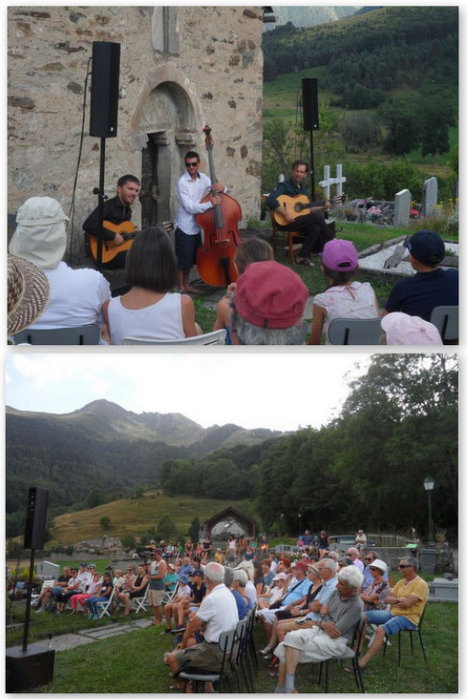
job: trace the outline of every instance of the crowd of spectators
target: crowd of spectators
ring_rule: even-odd
[[[266,643],[259,653],[268,663],[268,673],[277,680],[276,693],[293,693],[297,665],[343,656],[359,623],[364,639],[368,630],[372,630],[370,643],[360,658],[361,671],[382,647],[385,639],[400,630],[416,628],[428,597],[428,585],[417,575],[417,560],[411,557],[402,558],[398,567],[403,579],[393,586],[388,565],[368,543],[362,529],[357,532],[354,544],[343,553],[333,549],[325,532],[313,535],[306,529],[293,558],[284,553],[277,554],[255,542],[233,538],[214,550],[209,538],[210,557],[196,555],[197,547],[190,539],[188,546],[162,542],[149,544],[144,563],[128,566],[124,574],[120,569],[98,573],[94,564],[81,563],[78,570],[65,567],[62,575],[41,593],[35,603],[38,613],[54,604],[57,613],[63,613],[70,606],[73,614],[82,613],[92,620],[99,618],[99,603],[113,595],[114,609],[123,608],[123,615],[131,614],[131,600],[146,593],[154,616],[153,624],[170,637],[171,645],[163,660],[175,682],[172,688],[181,689],[178,676],[182,669],[219,671],[222,655],[218,642],[222,632],[234,627],[251,612],[263,629]],[[224,565],[215,558],[219,548],[231,565]],[[252,549],[257,554],[251,558],[247,555]],[[205,691],[213,690],[206,684]]]
[[[274,260],[271,246],[260,238],[246,239],[239,247],[235,260],[239,276],[227,289],[225,297],[220,301],[214,329],[226,328],[228,344],[262,345],[329,344],[328,328],[334,318],[382,318],[381,344],[438,345],[444,343],[437,329],[430,321],[433,309],[438,306],[459,306],[458,269],[441,267],[446,255],[445,243],[439,234],[430,230],[421,230],[408,237],[405,244],[414,274],[395,283],[383,309],[379,309],[374,290],[368,282],[359,282],[355,278],[359,270],[359,254],[352,241],[335,238],[326,242],[320,252],[323,277],[322,291],[314,295],[311,330],[303,317],[311,294],[303,280],[293,269]],[[194,299],[177,288],[177,265],[172,243],[166,231],[156,225],[139,231],[126,257],[125,280],[127,289],[122,295],[111,296],[109,283],[101,272],[88,268],[73,269],[64,260],[67,238],[66,224],[68,219],[58,201],[50,197],[30,197],[17,211],[17,226],[9,244],[8,273],[8,342],[15,344],[15,334],[26,328],[40,330],[66,328],[89,324],[97,324],[101,332],[100,344],[122,344],[127,336],[141,336],[175,341],[204,332],[196,321]],[[206,564],[210,552],[203,545],[198,552]]]

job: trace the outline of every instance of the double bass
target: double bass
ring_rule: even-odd
[[[196,214],[196,221],[203,230],[203,243],[197,253],[197,267],[200,277],[207,283],[213,286],[227,286],[238,278],[238,274],[233,262],[234,257],[241,240],[237,225],[242,216],[241,208],[238,202],[231,196],[223,192],[216,193],[220,202],[201,214]],[[213,147],[210,127],[206,125],[203,130],[206,136],[205,141],[209,161],[210,177],[212,185],[218,182],[215,173],[212,151]],[[208,193],[201,202],[209,201],[212,193]]]

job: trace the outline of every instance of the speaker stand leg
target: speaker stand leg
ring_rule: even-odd
[[[30,619],[31,597],[32,593],[32,587],[34,572],[34,565],[35,549],[31,549],[30,563],[29,572],[29,579],[27,595],[26,602],[26,607],[24,627],[23,641],[23,645],[22,647],[24,653],[27,650]]]

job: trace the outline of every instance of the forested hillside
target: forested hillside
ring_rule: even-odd
[[[374,357],[367,375],[356,382],[339,418],[328,426],[317,430],[309,428],[267,444],[267,449],[256,448],[218,452],[203,460],[183,459],[167,461],[160,470],[160,485],[168,494],[210,494],[214,497],[246,498],[249,491],[264,530],[277,535],[298,532],[298,512],[304,524],[315,529],[326,528],[352,530],[360,526],[373,529],[404,531],[413,526],[422,532],[426,531],[426,496],[423,486],[423,479],[430,474],[436,481],[433,504],[435,526],[457,532],[457,361],[441,355],[426,358],[420,355],[379,355]]]
[[[133,413],[105,400],[99,400],[69,414],[58,415],[22,412],[7,407],[6,424],[6,494],[7,534],[12,537],[20,532],[24,518],[28,487],[41,486],[50,490],[49,506],[51,518],[65,512],[91,507],[127,496],[139,489],[154,486],[158,480],[160,467],[166,461],[178,458],[202,457],[218,449],[242,445],[262,444],[266,439],[282,434],[266,429],[247,430],[234,424],[204,428],[180,414]]]
[[[263,49],[265,57],[265,80],[274,79],[277,75],[317,67],[324,68],[327,89],[343,95],[349,94],[356,89],[360,92],[378,90],[383,91],[406,86],[416,90],[429,81],[433,81],[437,88],[458,87],[458,7],[400,7],[386,7],[367,14],[358,15],[316,27],[299,29],[293,27],[290,23],[265,34],[263,41]]]
[[[159,441],[135,440],[100,440],[88,430],[77,430],[51,416],[7,414],[7,535],[19,535],[28,486],[37,484],[51,489],[50,522],[58,513],[76,511],[80,500],[83,508],[92,508],[133,493],[140,497],[145,488],[164,493],[164,514],[168,514],[179,532],[180,505],[185,497],[244,503],[250,514],[269,535],[296,535],[300,524],[308,528],[351,531],[360,526],[373,530],[407,532],[413,525],[423,536],[427,528],[426,494],[422,483],[428,475],[434,477],[433,518],[435,528],[447,528],[450,537],[457,535],[458,505],[458,358],[445,355],[381,354],[373,356],[366,374],[351,384],[351,391],[336,420],[319,429],[308,428],[283,436],[272,435],[257,444],[239,444],[199,456],[194,447],[170,446]],[[112,506],[112,534],[119,537],[119,522],[125,522],[128,505],[123,499]],[[116,406],[107,406],[114,419],[126,413]],[[134,520],[135,531],[148,523]],[[160,422],[158,418],[144,417],[146,423]],[[181,425],[184,416],[176,416],[175,425]],[[319,401],[319,394],[303,399]],[[161,514],[156,501],[154,517]],[[203,514],[192,509],[193,516]],[[131,517],[137,517],[137,507]]]

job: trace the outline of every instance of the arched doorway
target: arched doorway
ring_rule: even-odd
[[[186,91],[174,80],[163,80],[153,87],[146,99],[139,122],[139,129],[146,132],[146,145],[142,152],[141,191],[140,195],[142,227],[173,220],[176,204],[174,189],[176,180],[184,170],[184,155],[186,151],[195,147],[196,120],[194,107]]]

